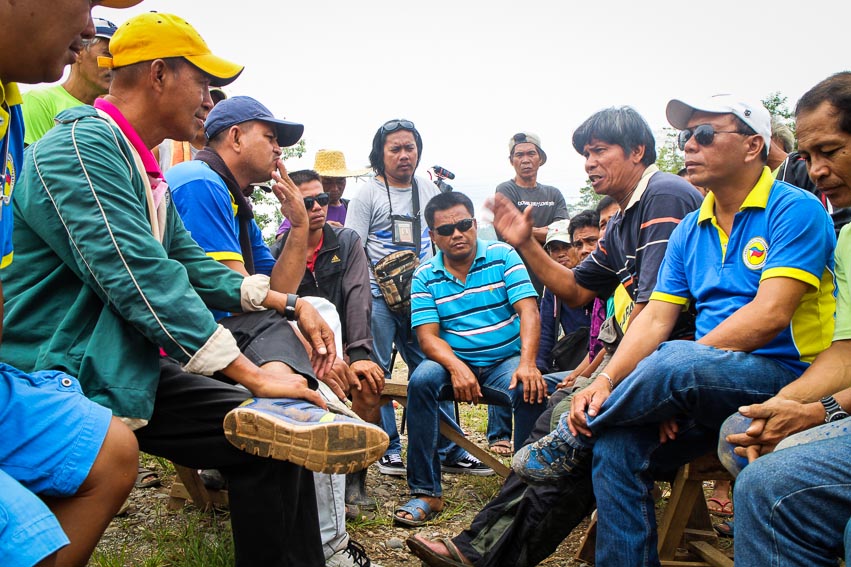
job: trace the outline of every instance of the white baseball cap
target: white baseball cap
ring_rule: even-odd
[[[771,134],[771,118],[767,109],[760,103],[749,102],[731,94],[718,94],[703,100],[689,102],[679,99],[671,99],[667,105],[666,115],[669,122],[673,127],[681,130],[686,129],[693,113],[698,111],[721,114],[732,114],[740,119],[762,137],[765,143],[766,151],[770,148]]]

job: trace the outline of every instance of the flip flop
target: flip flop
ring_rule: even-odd
[[[720,523],[713,526],[714,530],[720,535],[725,537],[732,538],[734,537],[734,524],[733,520],[729,520]]]
[[[396,507],[393,513],[393,519],[395,523],[411,527],[417,527],[422,525],[429,521],[438,515],[439,511],[434,511],[429,504],[425,500],[418,498],[412,498],[409,502],[404,505]],[[405,518],[398,515],[399,512],[404,512],[412,515],[411,519]]]
[[[712,503],[716,504],[718,507],[717,509],[707,506],[709,513],[718,517],[728,518],[733,516],[733,502],[728,499],[723,500],[718,498],[711,497],[706,500],[707,504]]]
[[[506,457],[512,456],[513,452],[512,450],[510,441],[506,440],[501,440],[495,442],[489,446],[489,450],[493,453],[499,456]]]
[[[449,538],[437,538],[433,541],[441,543],[445,546],[450,553],[451,557],[444,556],[437,553],[416,536],[411,536],[406,541],[406,543],[412,553],[430,567],[470,567],[472,564],[464,560],[463,556],[454,544]]]
[[[139,466],[135,487],[141,489],[157,487],[161,485],[161,480],[158,473],[155,471]]]

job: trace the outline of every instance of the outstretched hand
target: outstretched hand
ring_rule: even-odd
[[[486,200],[485,207],[494,213],[493,227],[502,240],[516,248],[532,238],[533,225],[532,212],[533,207],[529,206],[521,213],[505,195],[497,193],[493,199]]]

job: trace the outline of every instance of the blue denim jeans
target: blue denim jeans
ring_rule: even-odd
[[[851,566],[851,523],[851,418],[807,430],[789,437],[779,444],[774,452],[759,458],[745,467],[737,478],[734,491],[736,511],[736,567],[799,567],[836,566],[840,556]]]
[[[679,466],[716,447],[719,428],[724,419],[740,406],[764,401],[798,376],[795,372],[767,358],[747,353],[723,351],[688,341],[670,341],[663,344],[622,381],[603,405],[597,417],[588,421],[594,437],[577,440],[593,447],[593,481],[598,509],[596,564],[601,567],[659,566],[654,504],[651,491],[654,477],[672,472]],[[659,439],[659,423],[672,418],[678,418],[680,430],[676,439],[661,445]]]
[[[399,354],[408,366],[410,376],[424,358],[408,318],[390,311],[382,297],[372,297],[371,329],[373,336],[373,347],[372,358],[384,371],[386,380],[390,379],[392,371],[390,365],[394,343]],[[385,454],[402,454],[401,442],[396,423],[396,416],[392,402],[381,406],[381,426],[391,439]],[[439,451],[442,461],[452,463],[457,461],[465,455],[465,451],[441,436]],[[445,402],[442,406],[449,416],[454,415],[453,402]]]
[[[446,413],[439,401],[452,400],[454,393],[449,373],[439,364],[426,358],[412,374],[408,389],[408,425],[409,429],[408,446],[407,478],[412,495],[442,496],[440,460],[437,453],[439,422],[439,412]],[[489,367],[470,367],[479,380],[484,401],[513,407],[517,439],[526,439],[534,426],[535,421],[546,407],[546,403],[534,404],[524,402],[522,386],[508,390],[511,378],[519,363],[519,356],[510,358]],[[548,390],[553,391],[557,382],[548,380]]]
[[[486,434],[488,442],[492,446],[496,441],[511,440],[512,434],[512,412],[510,408],[504,406],[494,405],[488,405],[488,415],[487,430]]]

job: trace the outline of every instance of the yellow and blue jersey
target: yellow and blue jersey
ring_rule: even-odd
[[[786,277],[805,282],[810,287],[800,301],[790,325],[769,342],[752,353],[770,358],[801,374],[817,354],[830,345],[834,328],[835,288],[833,275],[835,239],[832,222],[820,202],[812,195],[787,183],[773,181],[770,170],[766,167],[757,183],[745,199],[734,219],[731,234],[727,235],[718,225],[714,211],[715,198],[710,191],[699,210],[688,215],[672,234],[652,299],[682,305],[692,302],[697,310],[696,340],[702,337],[755,298],[761,282],[773,277]]]
[[[13,254],[12,232],[13,228],[13,216],[11,202],[14,188],[21,170],[23,160],[24,140],[24,125],[21,109],[21,97],[16,85],[12,83],[6,85],[0,84],[0,131],[0,160],[3,166],[3,178],[2,195],[0,195],[0,268],[4,268],[12,262]]]
[[[175,165],[166,172],[166,180],[169,185],[175,206],[185,226],[193,238],[208,255],[217,261],[230,260],[244,261],[239,236],[240,231],[236,205],[223,179],[203,161],[194,160]],[[256,273],[270,275],[276,261],[264,241],[261,232],[253,218],[249,224],[251,248]]]

